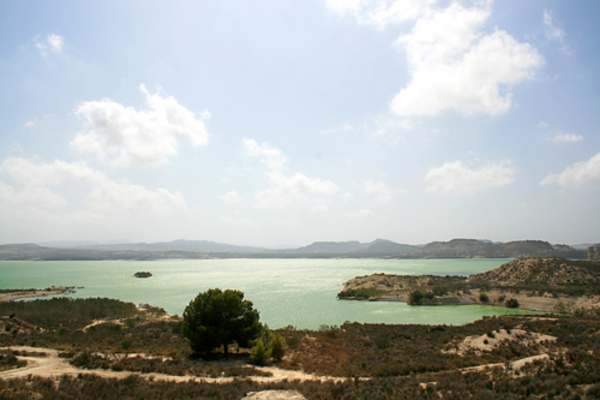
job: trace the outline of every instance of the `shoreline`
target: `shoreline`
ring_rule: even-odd
[[[534,312],[563,314],[572,313],[578,310],[589,310],[600,309],[600,295],[594,295],[572,296],[566,295],[554,296],[546,292],[542,296],[530,294],[532,292],[520,291],[519,293],[511,292],[511,288],[482,290],[478,289],[472,289],[467,293],[456,296],[448,295],[437,296],[434,302],[426,302],[410,305],[415,307],[424,306],[466,306],[471,305],[488,306],[511,310],[518,310]],[[355,297],[337,298],[340,300],[382,302],[400,302],[409,304],[409,292],[418,288],[414,287],[395,295],[384,295],[376,297]],[[518,303],[519,307],[507,307],[503,301],[514,298]],[[486,294],[490,301],[484,302],[479,300],[481,294]]]
[[[515,259],[492,270],[467,277],[460,275],[400,275],[380,273],[356,277],[345,282],[342,291],[337,294],[338,299],[346,299],[376,301],[400,301],[410,305],[485,305],[510,309],[518,309],[527,311],[564,314],[590,312],[600,315],[600,263],[589,261],[576,261],[559,258],[522,257]]]
[[[0,292],[0,302],[6,302],[29,298],[33,298],[53,296],[63,294],[69,294],[75,292],[75,287],[50,287],[52,288],[40,289],[15,289],[14,291]],[[3,289],[6,290],[12,290],[10,289]]]

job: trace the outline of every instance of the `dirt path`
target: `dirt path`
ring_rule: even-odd
[[[28,361],[25,367],[0,372],[0,378],[4,379],[19,378],[25,378],[29,376],[37,376],[45,378],[57,378],[65,374],[73,376],[80,374],[94,374],[101,377],[123,379],[131,375],[137,375],[146,379],[181,382],[191,381],[209,383],[229,383],[241,377],[220,377],[216,378],[191,376],[180,376],[156,373],[143,373],[124,371],[115,371],[100,369],[89,369],[79,368],[69,364],[68,360],[58,356],[59,350],[22,346],[1,347],[0,350],[9,350],[36,353],[45,353],[47,357],[33,356],[17,356],[18,359]],[[320,376],[309,374],[301,371],[287,370],[274,367],[254,367],[258,369],[272,374],[272,376],[250,376],[245,378],[257,383],[278,383],[284,381],[316,381],[323,382],[327,381],[342,382],[348,379],[344,377]],[[539,360],[549,359],[549,354],[542,354],[513,361],[508,365],[511,370],[519,370],[529,363]],[[459,369],[463,373],[483,371],[490,368],[507,367],[505,363],[495,363]],[[371,378],[365,377],[359,379],[366,380]]]
[[[509,363],[509,369],[516,371],[521,369],[528,364],[534,362],[538,360],[546,360],[550,358],[549,354],[545,353],[513,361]],[[502,363],[492,363],[494,364],[489,364],[470,367],[460,369],[461,372],[478,372],[483,371],[490,368],[506,367],[506,364]]]
[[[125,371],[115,371],[100,369],[88,369],[78,368],[72,365],[66,359],[58,357],[59,351],[53,349],[22,346],[1,347],[0,350],[6,350],[41,353],[45,353],[47,357],[33,356],[17,356],[18,359],[28,361],[25,367],[0,372],[0,379],[23,378],[32,375],[47,378],[56,378],[65,374],[73,376],[80,374],[94,374],[106,378],[114,378],[123,379],[133,374],[156,380],[167,380],[179,382],[192,381],[210,383],[229,383],[240,377],[221,377],[215,378],[191,376],[179,376],[156,373],[141,373]],[[260,370],[271,373],[273,376],[251,376],[247,378],[258,383],[278,383],[286,380],[291,381],[295,380],[306,381],[343,381],[347,378],[324,376],[318,376],[305,373],[301,371],[285,370],[274,367],[254,367]]]

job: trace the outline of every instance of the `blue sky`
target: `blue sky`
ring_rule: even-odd
[[[572,244],[600,241],[600,4],[596,1],[438,1],[434,0],[170,1],[0,1],[0,243],[45,242],[58,240],[131,241],[206,240],[254,246],[300,246],[316,241],[372,240],[379,238],[413,244],[463,237],[503,241],[533,239]]]

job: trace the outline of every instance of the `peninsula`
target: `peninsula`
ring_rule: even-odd
[[[339,299],[379,301],[396,301],[405,302],[410,305],[462,305],[477,304],[490,305],[546,312],[574,312],[593,309],[600,307],[600,261],[577,261],[553,257],[547,258],[531,257],[515,259],[491,271],[470,276],[402,275],[376,274],[356,277],[344,283],[343,290],[337,295]]]
[[[48,297],[60,295],[65,294],[75,293],[75,287],[57,287],[53,286],[48,288],[42,289],[0,289],[0,302],[5,302],[28,298]]]

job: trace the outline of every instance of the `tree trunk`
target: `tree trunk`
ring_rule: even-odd
[[[228,344],[226,343],[224,344],[223,345],[225,358],[228,358]]]

